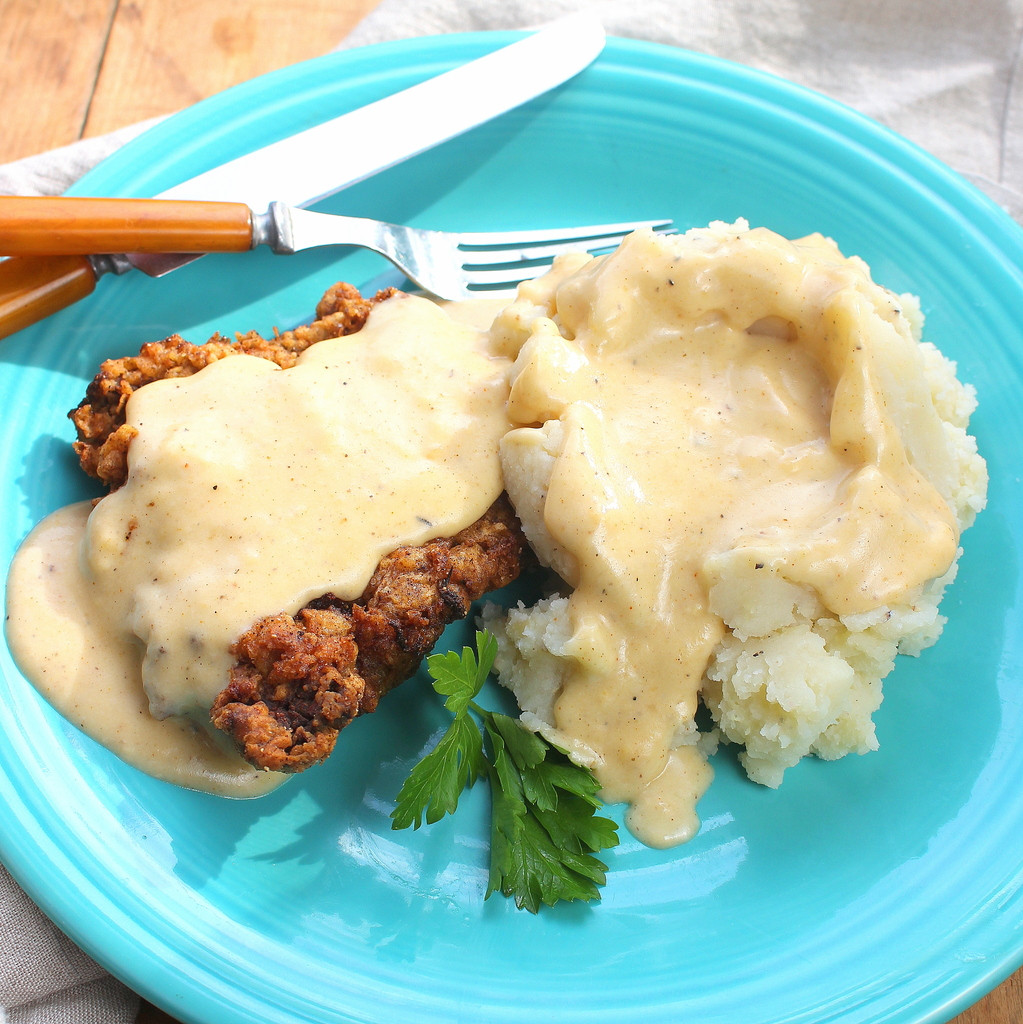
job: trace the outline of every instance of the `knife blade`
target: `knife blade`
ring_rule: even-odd
[[[159,193],[155,198],[234,201],[261,211],[277,200],[303,208],[449,140],[560,85],[588,66],[602,51],[606,37],[600,21],[590,13],[582,12],[558,19],[511,44],[396,93],[221,164]],[[193,255],[130,255],[59,257],[13,257],[0,262],[0,339],[89,295],[103,273],[122,273],[135,267],[158,277],[200,257]],[[346,138],[367,140],[359,148],[345,147]],[[324,156],[317,160],[300,159],[313,151]]]

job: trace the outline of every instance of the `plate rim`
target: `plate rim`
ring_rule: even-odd
[[[154,126],[78,181],[69,193],[86,194],[95,179],[102,183],[122,161],[134,161],[137,156],[161,147],[250,95],[260,95],[269,84],[284,87],[322,69],[363,63],[374,63],[424,51],[435,59],[452,64],[523,35],[517,32],[481,32],[389,41],[327,55],[250,80],[191,107]],[[945,201],[983,216],[997,236],[1018,252],[1013,272],[1023,282],[1023,231],[984,193],[919,147],[849,107],[775,75],[718,58],[655,43],[611,37],[607,54],[637,53],[656,54],[688,68],[708,68],[744,79],[771,83],[772,87],[844,122],[856,124],[870,136],[881,139],[930,175],[929,186]],[[206,1020],[192,1014],[192,1006],[167,1005],[167,994],[150,987],[141,972],[154,970],[150,962],[124,969],[137,951],[128,937],[105,916],[91,921],[91,928],[83,928],[80,919],[68,917],[66,904],[47,893],[39,867],[31,862],[30,850],[21,855],[0,837],[4,863],[37,903],[96,960],[136,991],[187,1021]],[[1014,952],[1007,952],[999,964],[992,966],[954,1001],[935,1009],[920,1021],[937,1020],[937,1014],[961,1012],[1023,964],[1023,941]],[[96,194],[122,194],[102,189]],[[179,989],[183,980],[175,975]],[[0,779],[0,795],[5,791]]]

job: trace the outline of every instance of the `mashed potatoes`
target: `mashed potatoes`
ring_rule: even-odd
[[[897,652],[915,654],[938,639],[943,623],[937,605],[955,572],[960,535],[985,503],[986,469],[966,428],[976,400],[947,359],[919,337],[923,319],[912,297],[896,296],[872,282],[867,266],[817,235],[794,243],[740,221],[665,239],[639,232],[607,259],[571,258],[523,289],[492,330],[515,363],[508,409],[513,424],[501,448],[506,485],[535,551],[564,583],[532,608],[487,609],[484,620],[499,637],[498,677],[516,694],[524,721],[593,767],[609,800],[629,802],[629,829],[653,846],[683,842],[697,830],[696,803],[712,779],[707,757],[719,738],[742,746],[741,760],[751,779],[772,787],[807,753],[830,759],[877,748],[872,719]],[[709,709],[715,728],[702,734],[695,723],[700,702]]]

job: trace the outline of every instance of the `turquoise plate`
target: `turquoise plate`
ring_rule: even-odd
[[[191,1024],[514,1021],[788,1024],[943,1022],[1023,964],[1023,704],[1020,606],[1023,234],[1002,212],[935,160],[855,113],[777,79],[679,50],[613,39],[597,65],[549,96],[331,199],[323,208],[443,228],[501,228],[672,215],[684,226],[743,217],[791,236],[819,230],[870,262],[880,283],[921,296],[931,338],[980,391],[974,428],[992,475],[989,507],[966,537],[961,573],[944,604],[950,620],[941,642],[918,659],[900,659],[877,719],[881,751],[835,763],[805,761],[776,792],[746,782],[729,752],[720,753],[699,836],[676,851],[654,852],[627,837],[612,855],[603,903],[529,915],[497,897],[484,904],[486,791],[474,789],[457,817],[413,833],[394,833],[387,818],[400,782],[442,719],[419,677],[350,729],[333,760],[258,802],[231,802],[177,789],[128,768],[66,723],[38,698],[4,651],[0,663],[0,858],[53,919],[112,972],[176,1017]],[[0,344],[0,475],[4,564],[35,521],[57,506],[92,493],[74,468],[66,416],[99,361],[176,330],[197,342],[217,330],[287,327],[307,318],[320,292],[338,277],[365,284],[386,268],[370,255],[323,251],[287,258],[260,254],[206,259],[160,281],[135,276],[104,280],[89,300]],[[510,40],[506,35],[477,34],[398,42],[320,59],[252,81],[168,120],[96,169],[75,190],[82,194],[148,195],[224,159],[410,84]],[[467,637],[460,627],[444,638],[457,646]]]

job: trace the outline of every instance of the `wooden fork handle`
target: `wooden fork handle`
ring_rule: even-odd
[[[89,295],[95,288],[96,274],[89,260],[82,256],[58,256],[41,258],[12,258],[0,262],[0,338],[6,337]]]
[[[243,203],[111,198],[0,196],[0,255],[15,256],[38,255],[85,255],[119,253],[196,253],[244,251],[252,245],[251,210]]]

